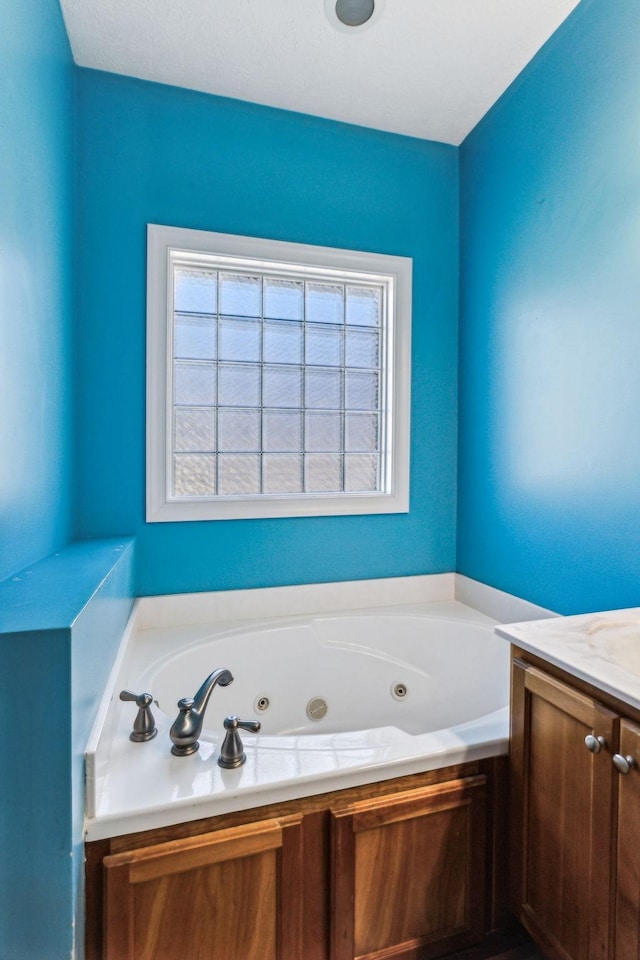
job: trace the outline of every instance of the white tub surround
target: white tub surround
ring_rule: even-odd
[[[143,630],[152,628],[287,617],[436,601],[453,600],[456,594],[456,573],[431,575],[323,583],[276,587],[157,596],[139,598],[135,621],[137,629]],[[517,619],[526,619],[526,615],[519,615]]]
[[[460,574],[455,574],[455,599],[468,606],[486,615],[501,624],[510,623],[514,621],[528,621],[554,617],[558,615],[550,610]]]
[[[138,599],[120,648],[86,752],[87,800],[86,836],[89,841],[411,774],[506,753],[508,740],[508,652],[493,635],[494,621],[543,615],[541,609],[454,573],[437,575],[144,598]],[[176,699],[193,695],[210,670],[227,666],[236,676],[232,685],[214,690],[197,754],[175,758],[170,752],[169,730],[177,712]],[[216,761],[223,735],[221,720],[228,713],[264,722],[260,735],[243,735],[247,764],[236,770],[221,770]],[[129,741],[136,705],[120,702],[117,695],[122,688],[151,692],[161,703],[154,711],[159,733],[154,740],[142,744]],[[450,648],[449,675],[438,673],[424,659],[428,622],[441,624],[439,655]],[[300,730],[300,705],[310,693],[324,697],[331,691],[326,722]],[[273,706],[266,715],[253,711],[256,698],[275,689],[269,677],[281,678]],[[305,655],[324,645],[333,657],[320,668]],[[467,629],[471,646],[455,648],[451,632],[456,625]],[[392,684],[408,683],[408,696],[401,704],[389,695]],[[271,663],[268,644],[277,638],[281,654],[285,661]],[[428,711],[439,703],[442,720],[436,723]],[[211,645],[199,667],[195,649]],[[235,651],[237,664],[217,661],[228,658],[226,652]],[[344,673],[349,660],[356,664],[355,673]],[[357,641],[349,635],[357,630],[366,634]],[[457,681],[464,675],[470,681],[464,689]],[[458,602],[461,597],[472,599],[471,606]],[[488,694],[491,683],[499,694]],[[501,666],[490,665],[492,655]],[[411,656],[412,643],[419,657]]]
[[[624,609],[529,622],[508,624],[496,628],[496,633],[516,646],[537,656],[606,692],[635,708],[640,710],[640,608]]]
[[[442,574],[250,589],[139,597],[134,625],[139,629],[227,621],[317,614],[392,605],[456,600],[500,623],[538,619],[555,616],[552,611],[460,574]]]

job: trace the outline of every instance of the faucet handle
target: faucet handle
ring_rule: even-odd
[[[130,739],[135,742],[145,742],[154,738],[157,733],[157,729],[151,707],[153,700],[152,694],[148,693],[136,694],[128,690],[122,690],[119,695],[119,700],[127,702],[135,702],[138,707],[138,712],[135,718],[132,731],[130,735]]]
[[[229,715],[223,721],[226,733],[217,762],[222,768],[233,768],[241,766],[247,760],[244,752],[241,739],[238,732],[238,728],[251,732],[259,732],[262,724],[258,721],[247,721],[241,720],[235,715]]]
[[[248,721],[240,720],[236,715],[232,715],[225,718],[223,724],[226,730],[234,730],[238,728],[241,728],[249,732],[259,732],[261,728],[261,721]]]

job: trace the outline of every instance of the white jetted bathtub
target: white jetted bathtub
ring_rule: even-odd
[[[134,614],[87,752],[87,838],[95,839],[387,779],[506,753],[508,729],[509,646],[493,634],[494,621],[453,600],[293,617],[148,627]],[[212,670],[225,667],[234,675],[232,684],[214,689],[206,711],[199,750],[189,757],[172,757],[169,733],[181,697],[192,697]],[[230,714],[262,723],[260,734],[242,734],[247,760],[241,768],[224,770],[216,762],[224,734],[223,719]],[[158,735],[147,743],[133,743],[128,739],[137,708],[117,698],[121,688],[153,694]]]

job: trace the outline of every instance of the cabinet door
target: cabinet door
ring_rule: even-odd
[[[332,811],[332,838],[333,854],[331,960],[375,960],[432,957],[482,939],[484,925],[485,835],[485,776],[474,776],[361,802]]]
[[[620,755],[628,761],[632,758],[633,764],[629,763],[629,771],[619,776],[618,809],[616,917],[615,960],[637,960],[640,956],[640,767],[640,727],[624,719],[621,723],[620,744]]]
[[[183,840],[171,841],[105,858],[105,960],[290,960],[301,960],[302,903],[296,889],[302,869],[301,817],[266,820]]]
[[[515,912],[545,950],[564,960],[605,960],[609,958],[613,765],[611,761],[618,717],[598,702],[530,665],[514,661],[512,676],[511,784],[512,788],[512,880]],[[590,752],[584,738],[603,738],[590,744],[597,752]]]

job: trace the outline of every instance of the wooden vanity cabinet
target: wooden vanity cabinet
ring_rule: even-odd
[[[502,757],[338,792],[87,844],[87,960],[290,960],[418,960],[435,957],[476,942],[503,917],[504,839],[499,829],[506,819],[506,758]]]
[[[637,960],[640,956],[640,772],[631,760],[626,774],[618,771],[625,756],[640,759],[640,725],[620,716],[625,704],[518,650],[512,662],[511,773],[511,891],[513,912],[529,930],[547,955],[556,960]]]
[[[636,761],[627,772],[617,777],[618,785],[616,855],[615,938],[615,960],[637,960],[640,956],[640,765],[640,724],[623,719],[620,724],[620,736],[619,755],[629,763],[629,756]]]

